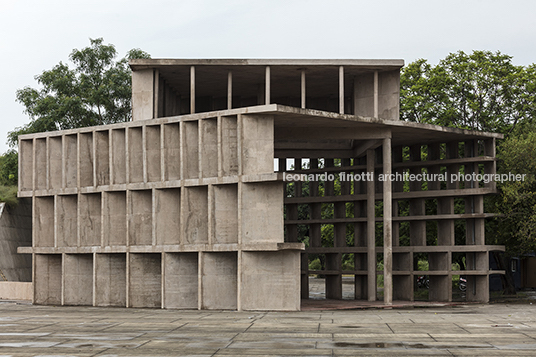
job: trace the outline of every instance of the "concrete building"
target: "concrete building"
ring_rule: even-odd
[[[467,301],[488,301],[490,273],[488,262],[489,251],[505,248],[485,245],[484,222],[491,215],[484,212],[483,197],[496,191],[494,182],[419,179],[408,183],[379,179],[382,174],[422,174],[495,173],[495,139],[501,135],[399,121],[399,73],[403,60],[237,60],[143,59],[131,61],[133,85],[133,122],[20,136],[19,196],[33,198],[33,247],[19,248],[19,252],[33,254],[34,303],[41,304],[248,310],[299,310],[301,298],[308,298],[309,275],[325,274],[327,298],[342,299],[342,275],[354,275],[355,299],[377,300],[377,274],[384,275],[384,302],[414,299],[415,278],[424,273],[417,270],[417,257],[429,257],[430,300],[451,301],[453,275],[468,275]],[[376,179],[333,182],[328,177],[302,182],[285,182],[289,161],[295,174],[366,174]],[[452,271],[453,255],[464,255],[468,271]],[[464,221],[463,244],[455,245],[455,221]],[[321,271],[309,270],[309,257],[315,255],[326,263]],[[438,228],[434,241],[427,241],[427,228],[431,223]],[[409,241],[400,241],[400,229],[409,225]],[[342,259],[353,259],[353,268],[343,270]],[[383,258],[384,272],[376,272],[378,257]],[[464,201],[464,212],[455,211],[455,202]],[[376,242],[377,231],[381,232],[382,242]],[[429,205],[433,206],[433,214],[426,214]]]

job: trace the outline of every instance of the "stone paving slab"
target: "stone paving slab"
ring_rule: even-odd
[[[419,309],[382,309],[300,312],[181,311],[177,310],[40,306],[0,303],[0,356],[239,356],[492,356],[536,356],[536,305],[520,304],[468,305]]]

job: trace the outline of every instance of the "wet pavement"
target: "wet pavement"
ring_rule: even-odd
[[[405,309],[376,309],[332,311],[271,312],[198,311],[81,307],[38,306],[1,302],[0,307],[0,356],[242,356],[410,356],[423,355],[446,356],[536,356],[536,304],[487,304]]]

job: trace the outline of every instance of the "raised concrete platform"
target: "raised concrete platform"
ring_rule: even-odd
[[[344,311],[272,312],[198,311],[184,310],[103,308],[78,306],[74,307],[35,306],[0,302],[0,354],[14,356],[52,355],[57,356],[176,356],[180,355],[213,356],[411,356],[420,355],[449,356],[528,356],[536,354],[536,305],[525,304],[507,305],[471,305],[439,308]]]

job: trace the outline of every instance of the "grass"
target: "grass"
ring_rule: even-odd
[[[0,202],[4,202],[9,206],[15,206],[18,204],[17,193],[17,186],[0,186]]]

